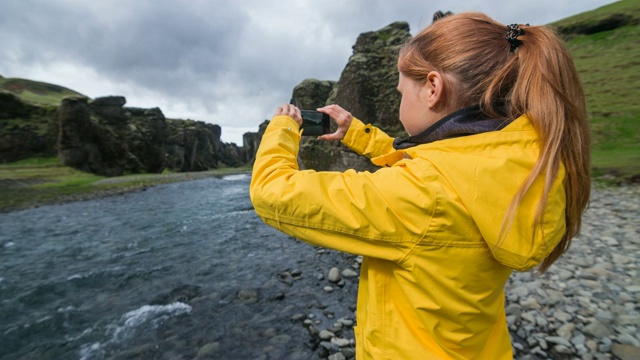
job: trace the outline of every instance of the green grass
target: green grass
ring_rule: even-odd
[[[64,87],[56,85],[31,80],[15,78],[0,78],[0,91],[5,91],[10,92],[16,95],[24,101],[33,104],[43,106],[58,106],[65,97],[76,96],[87,97],[79,93]]]
[[[570,38],[568,45],[583,83],[588,110],[591,117],[592,139],[592,165],[595,177],[602,175],[613,175],[624,178],[640,174],[640,100],[640,47],[637,42],[640,37],[640,25],[636,24],[588,35],[577,35]],[[640,22],[640,0],[627,0],[618,2],[550,24],[556,26],[569,27],[584,24],[592,25],[615,14],[621,14],[635,18]]]
[[[39,167],[46,166],[56,166],[60,165],[60,160],[56,157],[43,158],[39,157],[33,157],[35,158],[30,158],[2,165],[0,167],[10,168],[13,167],[24,167],[35,166]]]
[[[624,0],[612,3],[593,10],[581,13],[550,24],[554,26],[560,26],[568,28],[578,25],[593,25],[597,23],[602,19],[611,17],[612,15],[619,14],[635,15],[636,19],[640,11],[640,1],[636,0]]]

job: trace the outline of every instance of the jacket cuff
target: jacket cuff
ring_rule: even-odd
[[[371,141],[373,135],[372,126],[371,124],[365,124],[357,118],[353,117],[352,121],[348,130],[341,142],[348,147],[359,154],[363,154],[365,150]]]
[[[288,130],[297,133],[299,137],[302,133],[298,124],[294,119],[287,115],[278,115],[273,117],[271,121],[269,122],[269,126],[276,127]]]

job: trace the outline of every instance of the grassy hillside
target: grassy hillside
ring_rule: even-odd
[[[591,118],[593,145],[592,152],[594,175],[607,173],[625,177],[640,174],[640,39],[640,0],[624,0],[553,23],[564,33],[568,33],[568,43],[584,85],[588,108]],[[596,28],[605,29],[617,23],[626,25],[614,29],[592,33]]]
[[[14,94],[26,102],[38,105],[51,106],[58,106],[63,98],[71,96],[85,96],[67,88],[52,84],[17,78],[6,78],[0,77],[0,91],[6,91]]]

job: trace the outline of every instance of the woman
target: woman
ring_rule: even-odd
[[[296,159],[299,148],[300,111],[288,103],[278,108],[264,135],[254,165],[250,192],[256,212],[270,225],[311,244],[363,255],[357,307],[356,347],[357,359],[512,359],[512,351],[504,311],[504,285],[513,270],[525,271],[538,265],[542,273],[568,248],[571,240],[577,234],[590,191],[588,118],[581,84],[567,49],[550,28],[524,25],[502,25],[479,13],[462,13],[438,20],[408,41],[399,53],[400,119],[409,137],[392,139],[373,126],[366,125],[335,104],[318,110],[331,116],[338,125],[337,132],[319,137],[325,140],[338,140],[383,168],[373,173],[299,171]]]

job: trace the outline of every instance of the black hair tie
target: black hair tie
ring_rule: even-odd
[[[522,41],[517,39],[518,36],[525,34],[525,30],[521,29],[519,24],[512,24],[507,26],[508,30],[506,35],[506,39],[510,44],[510,51],[513,52],[522,44]],[[530,24],[526,24],[527,27]]]

